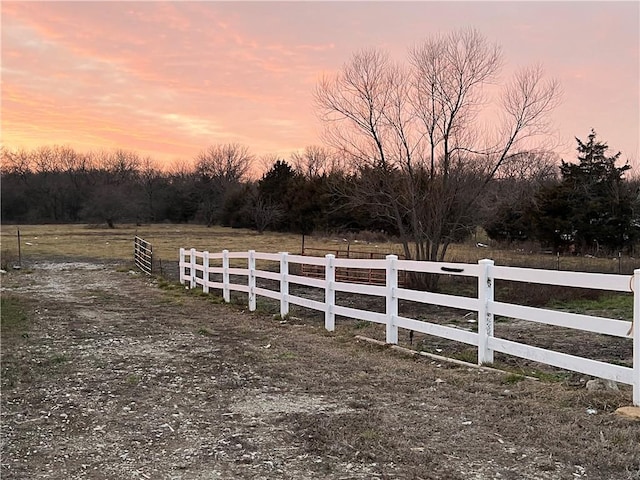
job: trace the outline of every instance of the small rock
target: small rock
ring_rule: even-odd
[[[640,407],[632,406],[628,406],[626,407],[621,407],[617,409],[615,413],[629,419],[636,420],[640,420]]]
[[[601,379],[597,378],[599,379],[594,379],[587,381],[585,386],[588,391],[596,392],[597,391],[618,391],[619,389],[615,381]]]

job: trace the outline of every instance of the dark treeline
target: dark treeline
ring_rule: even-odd
[[[156,222],[195,223],[257,229],[309,233],[315,230],[383,230],[386,225],[360,212],[339,208],[331,192],[330,183],[345,177],[327,150],[319,147],[307,147],[304,152],[293,154],[289,160],[275,159],[261,178],[254,180],[250,175],[258,162],[245,146],[234,144],[212,146],[199,153],[191,164],[179,164],[163,170],[150,158],[143,158],[135,152],[120,150],[80,153],[67,146],[42,147],[32,150],[2,150],[1,218],[3,223],[104,223],[113,228],[119,223],[149,223]]]
[[[211,146],[199,153],[191,164],[161,169],[149,158],[124,150],[79,153],[68,147],[42,147],[31,151],[2,149],[1,219],[3,223],[103,223],[113,228],[119,223],[192,223],[309,234],[313,232],[380,231],[402,239],[404,225],[411,224],[413,211],[408,210],[395,219],[384,212],[388,206],[382,185],[392,184],[399,198],[407,188],[405,174],[398,170],[355,169],[330,150],[320,147],[309,147],[287,159],[270,158],[263,174],[255,180],[250,175],[258,162],[246,147],[236,144]],[[437,218],[448,229],[443,236],[449,244],[464,240],[479,227],[484,227],[491,239],[502,242],[539,241],[543,248],[582,254],[629,251],[640,237],[640,206],[637,181],[625,177],[630,166],[616,167],[620,154],[606,157],[607,145],[597,141],[593,131],[586,142],[578,141],[578,163],[561,162],[559,167],[551,154],[524,152],[511,158],[479,197],[473,199],[472,206],[463,211],[455,205],[469,205],[461,192],[472,191],[479,178],[472,162],[462,163],[458,172],[447,179],[455,190],[455,197],[442,190],[422,190],[423,219]],[[415,195],[416,183],[412,184],[410,193]]]

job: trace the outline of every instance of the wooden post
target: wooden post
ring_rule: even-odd
[[[248,250],[248,289],[249,287],[248,297],[249,311],[256,311],[256,291],[255,293],[256,286],[255,263],[255,250]]]
[[[223,255],[222,259],[223,263],[222,267],[223,269],[223,299],[226,303],[230,303],[230,290],[229,283],[230,285],[229,268],[229,255],[228,257],[229,251],[224,249],[222,253]]]
[[[640,407],[640,269],[636,269],[632,278],[634,300],[633,321],[632,325],[633,345],[633,405]]]
[[[209,293],[209,269],[210,261],[209,252],[204,250],[203,255],[203,292],[205,293]]]
[[[289,302],[288,298],[289,294],[288,269],[288,252],[281,252],[280,267],[281,284],[280,287],[281,299],[280,314],[282,318],[289,314]]]
[[[325,327],[327,331],[335,331],[335,316],[334,312],[335,298],[335,256],[331,254],[328,254],[324,256],[326,260],[325,271],[325,279],[326,283],[325,288]]]
[[[180,248],[179,253],[179,280],[180,284],[184,285],[186,281],[184,265],[185,259],[185,250],[184,248]]]
[[[387,263],[386,270],[386,314],[387,318],[386,327],[386,343],[391,344],[398,344],[398,328],[396,324],[398,313],[398,301],[396,293],[398,286],[398,274],[397,263],[398,257],[395,255],[387,255],[386,258]]]
[[[17,229],[17,233],[18,249],[18,265],[21,269],[22,260],[21,253],[21,240],[20,231],[21,230]]]
[[[619,250],[618,255],[618,274],[622,274],[622,260],[621,253]]]
[[[478,277],[478,297],[479,301],[478,316],[478,364],[492,364],[494,360],[494,353],[488,345],[489,339],[493,337],[494,333],[494,318],[493,314],[489,312],[488,304],[494,300],[494,283],[491,269],[494,264],[494,260],[484,259],[479,261],[480,267],[480,273]]]
[[[190,288],[192,289],[196,287],[196,250],[197,249],[193,248],[190,251]]]

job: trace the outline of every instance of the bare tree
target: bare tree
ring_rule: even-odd
[[[223,145],[213,145],[201,152],[196,157],[196,169],[197,173],[204,177],[223,180],[227,182],[238,182],[244,180],[248,172],[252,165],[253,157],[250,153],[248,147],[238,144],[225,144]]]
[[[156,220],[156,205],[161,187],[163,182],[163,178],[162,173],[155,162],[149,157],[147,157],[142,160],[139,175],[139,181],[142,188],[144,201],[144,209],[145,217],[152,222]]]
[[[340,158],[333,152],[329,149],[325,147],[314,145],[305,147],[302,152],[294,152],[291,156],[291,163],[297,173],[305,178],[310,179],[330,174],[337,171],[342,171],[342,167],[340,164]],[[271,165],[275,162],[271,162]]]
[[[449,243],[457,240],[477,222],[473,207],[487,184],[513,156],[519,154],[523,140],[544,133],[548,114],[557,103],[560,91],[556,81],[545,81],[540,67],[523,69],[506,85],[502,98],[501,124],[494,132],[485,132],[477,117],[485,102],[485,87],[495,81],[502,67],[502,59],[499,47],[491,44],[475,30],[467,29],[428,39],[410,50],[408,64],[393,63],[385,53],[374,49],[355,53],[351,59],[335,76],[322,79],[316,89],[315,96],[321,118],[327,123],[326,140],[348,159],[356,181],[338,193],[353,206],[367,205],[375,215],[388,219],[399,233],[407,257],[422,260],[443,260]]]
[[[12,150],[2,145],[2,157],[1,168],[3,174],[14,174],[20,176],[25,182],[27,178],[27,174],[32,171],[32,152],[22,149],[16,150]]]
[[[481,150],[475,145],[476,135],[476,114],[484,102],[483,87],[494,81],[502,66],[502,59],[500,47],[491,44],[478,31],[471,29],[463,29],[444,35],[432,36],[411,50],[409,55],[412,72],[411,80],[412,84],[414,109],[422,124],[422,129],[428,142],[429,150],[429,170],[431,176],[435,175],[438,158],[442,160],[442,173],[446,178],[454,153],[463,151],[476,153]]]
[[[284,213],[280,206],[272,203],[270,200],[258,197],[251,211],[252,219],[256,228],[259,233],[263,233],[265,229],[279,222],[284,217]]]
[[[199,182],[200,206],[199,210],[208,227],[213,225],[220,216],[225,200],[231,191],[239,186],[242,181],[246,179],[254,158],[249,152],[248,147],[237,144],[213,145],[198,154],[196,158],[195,169]]]

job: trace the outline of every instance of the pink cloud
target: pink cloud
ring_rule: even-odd
[[[385,44],[396,59],[402,59],[407,47],[429,33],[460,27],[460,9],[477,24],[479,29],[504,46],[508,63],[505,75],[517,65],[541,61],[550,73],[563,79],[567,95],[557,117],[567,139],[584,134],[584,125],[591,121],[616,148],[638,151],[638,29],[625,7],[592,3],[567,5],[547,2],[503,3],[499,9],[485,3],[381,2],[362,4],[358,2],[173,2],[2,2],[2,123],[4,143],[51,140],[114,143],[122,141],[134,149],[143,147],[162,157],[191,156],[212,142],[240,140],[258,151],[284,151],[318,143],[318,124],[313,111],[312,91],[320,75],[337,70],[355,49]]]

